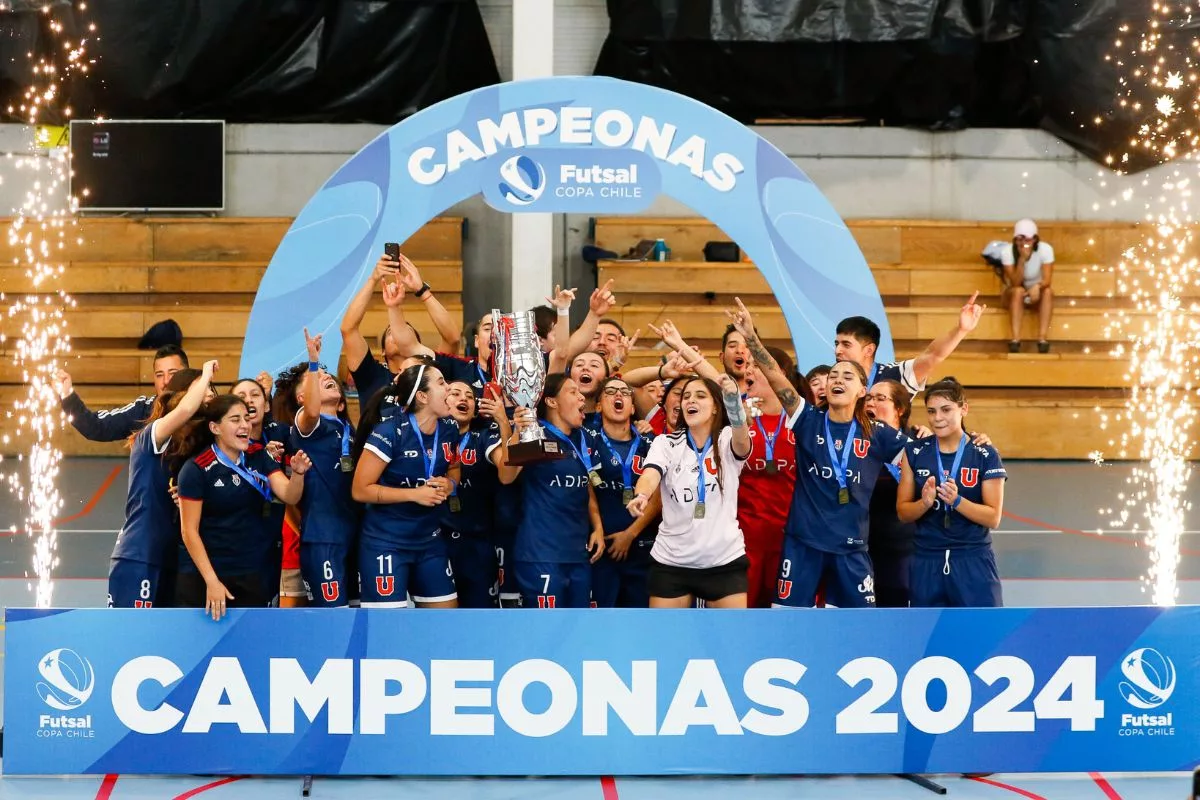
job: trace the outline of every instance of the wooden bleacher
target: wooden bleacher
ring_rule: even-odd
[[[152,383],[152,352],[136,350],[136,342],[153,323],[170,317],[180,323],[191,362],[196,365],[213,357],[223,361],[219,381],[226,384],[236,378],[246,323],[262,274],[292,220],[275,218],[89,218],[81,220],[75,233],[82,243],[68,245],[62,288],[72,295],[77,305],[68,318],[73,353],[66,366],[85,401],[94,409],[117,407],[144,393]],[[448,309],[461,313],[463,219],[445,216],[431,221],[402,245]],[[16,254],[5,240],[0,246],[0,291],[10,294],[28,294],[36,291],[24,269],[13,265]],[[22,375],[10,362],[15,335],[9,329],[0,361],[0,400],[8,406],[21,394]],[[62,441],[65,454],[121,454],[121,445],[87,443],[70,430]],[[367,313],[363,329],[369,333],[383,330],[387,315],[380,301]],[[425,314],[415,314],[412,321],[423,337],[436,342],[438,335]]]
[[[1037,320],[1027,313],[1023,329],[1024,353],[1008,354],[1008,313],[1000,304],[1001,282],[978,254],[988,240],[1011,238],[1009,224],[875,220],[848,223],[873,272],[888,314],[898,357],[911,357],[955,324],[963,300],[977,289],[988,308],[978,330],[940,370],[970,386],[972,426],[988,431],[1006,456],[1017,458],[1087,458],[1094,450],[1116,455],[1109,442],[1120,429],[1099,430],[1098,416],[1121,409],[1127,362],[1110,357],[1106,313],[1132,310],[1128,298],[1122,298],[1112,265],[1140,238],[1136,225],[1124,223],[1047,223],[1040,225],[1041,237],[1054,246],[1057,260],[1054,278],[1056,301],[1051,354],[1033,353]],[[664,238],[672,249],[672,262],[600,262],[599,280],[613,279],[622,305],[612,313],[630,333],[639,327],[649,337],[648,323],[670,318],[706,353],[715,357],[726,322],[724,311],[738,294],[754,314],[763,339],[791,350],[790,335],[782,314],[763,277],[752,263],[704,263],[702,253],[705,242],[730,239],[703,218],[596,218],[595,241],[602,248],[623,253],[639,240]],[[633,366],[655,362],[661,351],[638,347],[630,358]],[[817,362],[802,358],[802,367]]]

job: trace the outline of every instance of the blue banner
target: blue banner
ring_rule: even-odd
[[[507,213],[635,214],[646,210],[660,196],[674,198],[717,225],[759,268],[783,311],[797,351],[815,362],[827,359],[837,323],[846,316],[866,315],[880,325],[882,336],[876,359],[884,364],[893,358],[891,331],[875,280],[850,230],[814,183],[783,153],[741,123],[697,101],[663,89],[602,77],[557,77],[488,86],[435,104],[387,129],[341,166],[305,205],[276,250],[257,291],[245,335],[240,374],[274,373],[307,359],[302,327],[323,335],[326,353],[341,347],[339,327],[345,310],[389,242],[404,242],[432,218],[465,199],[479,195],[492,207]]]
[[[606,610],[568,611],[243,610],[216,624],[196,610],[8,610],[4,687],[5,774],[105,773],[499,775],[883,773],[1184,770],[1200,763],[1200,608],[1140,608],[827,611],[815,612]]]

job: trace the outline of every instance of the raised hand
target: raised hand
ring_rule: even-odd
[[[382,289],[385,306],[390,307],[397,307],[401,305],[405,297],[405,288],[401,280],[391,282],[384,282]]]
[[[274,382],[270,373],[264,370],[257,374],[256,381],[262,390],[268,402],[273,394]]]
[[[616,303],[615,297],[611,291],[614,281],[609,279],[603,287],[598,287],[592,294],[589,301],[589,308],[592,313],[599,317],[606,316]]]
[[[726,314],[735,328],[748,342],[756,337],[754,322],[750,313],[739,298],[735,297],[736,310],[731,311],[727,309]]]
[[[423,284],[423,280],[418,269],[407,256],[400,254],[400,280],[404,285],[407,291],[415,293],[420,290]]]
[[[277,462],[280,462],[285,450],[284,442],[274,441],[270,441],[265,444],[264,449],[268,456]]]
[[[290,461],[291,471],[293,475],[303,475],[311,469],[312,463],[310,459],[304,451],[298,450],[292,457]]]
[[[545,299],[550,306],[558,310],[568,310],[573,302],[576,298],[577,289],[573,288],[568,289],[564,289],[556,284],[554,290],[552,297],[546,297]]]
[[[306,326],[303,330],[308,354],[308,358],[310,362],[319,361],[321,352],[323,335],[318,333],[315,337],[311,336]]]
[[[60,398],[64,400],[74,392],[72,379],[69,373],[62,369],[58,369],[55,373],[52,382],[54,388]]]
[[[388,277],[397,277],[399,269],[398,263],[389,258],[386,254],[378,259],[375,266],[370,279],[372,283],[377,283]]]
[[[738,398],[740,401],[740,390],[736,382],[727,373],[721,373],[718,378],[718,384],[725,398]]]
[[[202,374],[204,378],[210,381],[219,368],[219,362],[215,359],[204,362],[202,369]]]
[[[928,508],[932,508],[936,501],[937,497],[937,486],[935,477],[930,476],[922,487],[921,494],[922,503]]]
[[[975,330],[987,306],[975,303],[980,292],[976,291],[962,308],[959,317],[959,330],[965,333],[971,332]]]
[[[675,325],[669,320],[663,320],[659,327],[652,324],[648,325],[654,333],[669,347],[678,352],[685,351],[688,347]]]

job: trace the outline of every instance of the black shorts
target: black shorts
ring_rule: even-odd
[[[261,574],[256,573],[238,575],[218,576],[235,599],[227,601],[227,608],[243,608],[266,607],[271,600],[264,591]],[[203,578],[197,573],[188,573],[180,572],[177,579],[175,600],[178,607],[205,608],[207,596],[207,587]]]
[[[690,595],[706,601],[712,601],[748,591],[748,558],[744,555],[726,564],[709,568],[691,568],[666,565],[651,559],[649,574],[649,593],[651,597],[676,598]]]

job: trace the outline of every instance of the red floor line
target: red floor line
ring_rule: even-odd
[[[115,774],[106,774],[95,796],[95,800],[109,800],[113,792],[119,776]]]
[[[1141,547],[1140,542],[1126,538],[1122,538],[1055,525],[1034,518],[1026,517],[1004,511],[1003,516],[1012,520],[1045,530],[1058,532],[1095,539],[1111,543],[1134,547]],[[1200,551],[1181,549],[1179,554],[1191,556],[1200,555]]]
[[[1012,792],[1030,800],[1049,800],[1042,796],[1009,784],[982,777],[968,776],[968,779]]]
[[[116,479],[126,467],[125,465],[116,465],[110,472],[101,484],[93,493],[80,511],[70,516],[54,519],[55,527],[78,520],[90,514],[98,503],[111,487]],[[0,531],[0,538],[28,534],[27,529]]]
[[[1122,800],[1120,795],[1100,773],[1088,773],[1091,778],[1105,795],[1108,800]]]
[[[611,776],[603,776],[600,781],[603,795],[603,800],[619,800],[619,795],[616,786],[615,778]]]
[[[233,776],[220,779],[189,790],[173,798],[173,800],[187,800],[209,790],[237,781],[243,780],[246,776]]]

